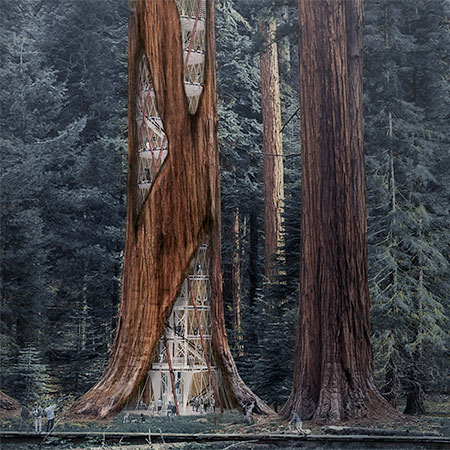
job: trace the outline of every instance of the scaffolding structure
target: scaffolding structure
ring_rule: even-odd
[[[206,43],[206,0],[175,0],[177,5],[180,18],[180,24],[182,36],[184,69],[184,82],[185,92],[188,100],[189,110],[191,114],[195,114],[198,107],[200,97],[203,91]]]
[[[138,84],[137,111],[136,116],[138,136],[138,153],[139,157],[138,166],[138,199],[137,206],[139,210],[145,200],[150,190],[151,186],[168,154],[168,144],[166,135],[164,131],[162,121],[157,111],[156,104],[155,93],[148,63],[145,55],[142,55],[138,71]]]
[[[218,408],[222,409],[216,387],[219,381],[211,345],[212,333],[211,292],[209,274],[209,255],[208,246],[205,242],[199,248],[189,267],[188,272],[170,315],[165,324],[165,328],[155,350],[152,364],[145,381],[136,398],[130,406],[147,411],[151,414],[165,414],[174,407],[179,415],[190,415],[214,411]]]

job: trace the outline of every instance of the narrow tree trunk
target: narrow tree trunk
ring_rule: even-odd
[[[260,287],[260,275],[258,266],[259,260],[259,240],[258,217],[258,213],[254,207],[250,209],[247,234],[249,235],[249,262],[248,266],[249,290],[249,303],[250,311],[252,312],[256,310],[257,296],[258,287]],[[251,327],[246,334],[246,346],[255,347],[258,342],[258,336],[255,327]]]
[[[418,415],[426,413],[424,404],[423,391],[418,372],[417,367],[423,359],[422,345],[418,343],[416,348],[411,357],[410,368],[404,381],[404,389],[406,393],[407,399],[406,405],[404,413],[410,415]],[[419,335],[424,335],[426,332],[421,325],[420,321],[423,316],[423,307],[422,302],[424,291],[423,269],[419,269],[419,276],[417,282],[417,291],[416,295],[417,301],[417,307],[416,312],[419,322],[416,329],[413,330],[413,334],[409,337],[409,342],[420,342]],[[423,259],[422,251],[420,249],[418,260]]]
[[[302,118],[302,234],[301,293],[294,366],[293,391],[281,414],[287,417],[295,410],[303,419],[312,419],[318,423],[327,423],[384,413],[391,408],[378,392],[373,380],[372,357],[369,333],[369,306],[365,185],[362,131],[362,2],[358,0],[299,0],[299,16],[301,35],[299,44]]]
[[[230,329],[234,329],[233,292],[233,250],[234,240],[233,227],[228,224],[222,227],[223,231],[223,241],[227,244],[225,249],[221,249],[225,254],[223,258],[223,300],[225,324]]]
[[[264,165],[264,194],[265,216],[265,270],[267,278],[270,282],[277,273],[274,262],[279,246],[283,243],[282,232],[282,223],[281,216],[284,199],[283,166],[283,153],[281,127],[281,112],[277,45],[275,41],[276,23],[273,18],[268,23],[260,22],[259,30],[265,41],[265,45],[260,57],[261,86],[263,119]]]
[[[237,207],[233,213],[233,225],[232,225],[233,241],[231,279],[231,289],[233,301],[233,326],[236,336],[236,341],[238,349],[240,349],[242,345],[242,313],[241,290],[241,272],[240,249],[240,234],[239,211]]]
[[[236,207],[233,212],[232,217],[232,222],[231,226],[226,227],[224,231],[226,241],[230,246],[228,257],[229,261],[224,269],[224,295],[225,317],[228,321],[228,325],[232,328],[234,333],[237,347],[240,347],[242,339],[242,313],[241,290],[241,268],[240,245],[240,234],[239,209]]]
[[[289,36],[285,36],[280,42],[279,52],[280,60],[281,72],[284,76],[286,80],[289,78],[291,70],[291,47],[290,43]],[[288,24],[289,18],[289,6],[283,4],[282,9],[282,14],[284,22]]]
[[[404,413],[410,415],[418,415],[426,413],[425,409],[423,397],[423,391],[421,387],[420,383],[414,380],[409,380],[406,385],[406,389],[407,401]]]
[[[215,78],[214,6],[212,1],[208,1],[206,28],[206,62],[203,92],[195,115],[190,114],[183,81],[184,75],[180,20],[175,2],[166,0],[136,0],[134,11],[130,11],[129,35],[129,162],[127,224],[124,264],[122,298],[115,339],[106,371],[98,383],[71,407],[69,414],[105,418],[118,412],[137,391],[153,361],[154,350],[183,282],[189,264],[205,237],[209,236],[213,326],[212,333],[212,346],[222,381],[218,391],[221,401],[226,407],[236,407],[256,398],[258,412],[271,412],[245,385],[238,374],[228,346],[223,318],[220,243],[220,204]],[[149,64],[157,106],[169,144],[167,157],[160,171],[154,180],[149,193],[139,210],[138,181],[138,161],[136,107],[138,68],[144,52]]]
[[[260,281],[260,276],[258,268],[259,254],[259,244],[258,221],[258,214],[254,207],[250,209],[248,224],[249,246],[249,271],[248,275],[249,279],[249,307],[256,307],[256,299],[257,291]]]

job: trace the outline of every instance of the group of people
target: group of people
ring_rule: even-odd
[[[171,420],[176,416],[177,410],[175,402],[169,401],[167,407],[167,417]]]
[[[167,418],[173,418],[176,414],[176,406],[174,401],[170,400],[163,409],[164,403],[160,397],[156,402],[156,404],[153,400],[148,408],[144,401],[137,402],[136,409],[143,409],[148,410],[159,415],[166,413]],[[213,395],[196,395],[188,402],[192,406],[192,410],[198,413],[203,414],[201,413],[215,412],[215,400]]]
[[[42,432],[43,418],[45,417],[47,420],[47,424],[46,431],[49,432],[53,429],[55,421],[55,413],[57,408],[56,404],[51,404],[44,408],[43,409],[39,402],[35,402],[33,408],[31,412],[34,422],[34,430],[37,434]],[[28,428],[29,421],[30,417],[30,410],[23,404],[21,414],[21,428],[23,427]]]
[[[136,418],[136,415],[130,415],[130,413],[128,411],[123,417],[122,423],[124,424],[127,423],[146,423],[147,421],[145,416],[142,412],[139,416],[139,418]]]
[[[192,407],[193,411],[203,413],[207,413],[208,411],[212,412],[213,410],[215,413],[215,401],[214,396],[210,396],[206,395],[202,396],[198,395],[194,397],[189,402]]]

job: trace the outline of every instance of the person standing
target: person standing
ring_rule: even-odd
[[[21,431],[24,426],[26,432],[27,430],[28,432],[28,428],[30,413],[27,407],[28,406],[22,405],[21,414],[21,418],[20,429]]]
[[[298,434],[307,435],[311,433],[311,430],[307,429],[303,429],[303,424],[301,419],[297,413],[293,412],[291,420],[289,423],[289,429],[291,429],[291,425],[294,425],[295,429],[296,430]]]
[[[39,402],[35,402],[32,414],[33,414],[35,430],[36,433],[41,433],[42,431],[42,423],[43,411],[41,406]]]
[[[255,400],[254,400],[249,404],[244,405],[245,414],[246,420],[249,425],[253,423],[253,416],[252,416],[254,408],[256,404]]]
[[[51,431],[52,430],[54,426],[55,416],[56,404],[53,404],[48,406],[44,409],[44,413],[47,419],[47,433]]]

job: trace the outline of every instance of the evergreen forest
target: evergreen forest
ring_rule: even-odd
[[[0,0],[1,260],[1,313],[0,324],[1,390],[23,404],[50,398],[77,399],[98,381],[106,366],[116,327],[121,294],[127,196],[128,0]],[[371,313],[371,339],[376,383],[384,397],[396,407],[409,393],[450,394],[450,145],[450,3],[446,0],[366,0],[364,5],[363,62],[364,141],[366,169]],[[291,392],[298,310],[301,251],[301,144],[299,96],[299,26],[296,0],[215,0],[218,122],[221,197],[223,293],[227,337],[240,374],[245,383],[276,412],[282,408]],[[260,57],[276,43],[280,85],[282,155],[264,145]],[[265,253],[264,158],[282,158],[283,204],[280,212],[282,233],[271,262]],[[268,40],[259,24],[274,23],[274,32]]]

